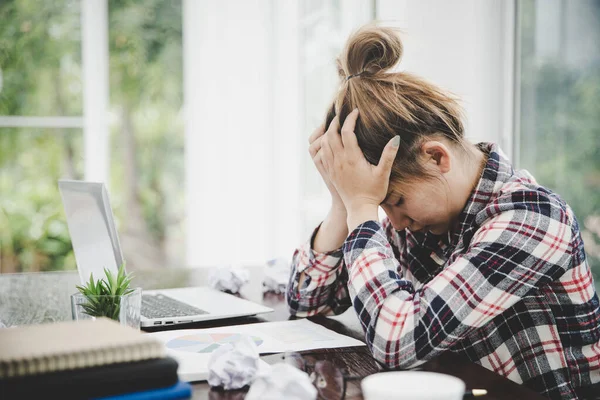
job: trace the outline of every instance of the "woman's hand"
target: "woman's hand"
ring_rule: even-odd
[[[348,227],[351,231],[359,224],[368,220],[378,219],[378,207],[386,196],[389,184],[389,179],[394,160],[398,150],[400,136],[397,136],[390,140],[384,149],[379,164],[375,166],[369,163],[365,158],[358,144],[354,130],[358,115],[358,109],[354,109],[346,119],[339,134],[339,118],[335,117],[326,133],[321,138],[321,162],[326,174],[337,191],[346,208],[348,216]]]
[[[309,138],[309,153],[316,167],[328,189],[330,193],[332,201],[332,210],[338,211],[339,213],[346,214],[345,206],[342,200],[330,179],[327,172],[324,167],[322,161],[322,156],[321,145],[325,132],[325,126],[323,124],[317,128]]]

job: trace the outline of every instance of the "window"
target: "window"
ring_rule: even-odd
[[[182,5],[180,0],[127,1],[117,0],[60,0],[41,3],[35,0],[13,0],[0,3],[0,116],[0,183],[3,194],[0,199],[0,272],[73,269],[75,264],[56,181],[61,178],[108,181],[124,255],[131,269],[183,264],[184,243],[183,124],[180,116],[182,105]],[[98,131],[85,132],[84,96],[99,80],[102,91],[111,93],[107,110],[98,110],[98,121],[108,120],[111,135],[94,137]],[[107,43],[110,84],[99,76],[102,68],[88,64],[86,79],[83,47],[85,38],[94,43],[88,44],[92,54],[103,54],[97,43]],[[110,167],[103,171],[105,156]],[[101,14],[108,9],[107,21]]]
[[[0,262],[1,272],[33,271],[75,269],[75,264],[70,239],[56,182],[60,178],[76,179],[83,177],[82,138],[82,129],[0,128],[0,163],[2,167],[0,175],[0,239]]]
[[[108,11],[110,102],[110,192],[124,258],[131,269],[184,265],[185,236],[183,226],[185,219],[184,154],[183,122],[181,117],[183,97],[182,40],[182,0],[122,1],[108,0]]]
[[[534,174],[539,183],[559,193],[572,207],[577,217],[582,233],[589,262],[595,275],[596,285],[600,283],[600,56],[597,45],[600,41],[600,0],[584,0],[573,2],[564,0],[540,1],[527,0],[518,2],[519,84],[517,100],[520,125],[517,130],[516,151],[519,167],[527,169]]]
[[[305,139],[321,120],[338,82],[334,62],[350,32],[374,17],[374,1],[336,0],[203,2],[192,0],[57,0],[45,3],[34,0],[7,0],[0,3],[0,184],[0,272],[75,269],[56,181],[61,178],[107,181],[123,252],[130,269],[169,266],[209,266],[231,264],[260,263],[277,256],[289,258],[327,211],[328,194],[308,156]]]
[[[80,8],[79,1],[60,0],[48,2],[40,2],[33,0],[4,1],[0,6],[0,121],[0,225],[0,272],[9,272],[72,269],[75,265],[56,181],[60,178],[82,179],[83,175],[82,112]]]
[[[46,2],[40,2],[33,0],[21,0],[17,1],[3,1],[0,5],[0,89],[0,116],[80,116],[82,112],[81,56],[80,5],[78,0],[61,0]]]

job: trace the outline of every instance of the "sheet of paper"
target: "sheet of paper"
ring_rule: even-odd
[[[365,346],[363,342],[337,333],[303,318],[302,320],[285,321],[229,326],[214,328],[178,330],[150,333],[148,334],[164,342],[168,353],[179,362],[178,374],[182,381],[191,381],[206,380],[208,375],[208,363],[211,353],[221,345],[238,340],[243,334],[251,337],[257,345],[260,354],[293,351],[300,351],[324,348],[333,348],[357,346]]]

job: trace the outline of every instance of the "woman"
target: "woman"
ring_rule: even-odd
[[[287,299],[292,314],[299,316],[340,313],[353,305],[365,332],[367,343],[375,359],[391,368],[412,368],[446,351],[459,353],[493,371],[553,399],[574,399],[600,380],[600,310],[577,222],[571,208],[556,194],[538,184],[526,171],[515,171],[497,145],[488,143],[472,144],[465,139],[459,106],[455,99],[433,85],[407,73],[390,71],[402,58],[402,43],[391,28],[364,27],[350,38],[338,63],[342,83],[325,124],[309,138],[311,155],[333,199],[329,213],[307,244],[295,251]],[[382,207],[388,217],[378,223],[378,206]]]

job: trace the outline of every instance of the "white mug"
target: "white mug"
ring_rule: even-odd
[[[415,371],[393,371],[374,374],[367,377],[362,380],[361,385],[363,396],[365,400],[396,400],[400,399],[407,400],[462,400],[465,392],[465,383],[458,378],[448,375],[433,372]]]

